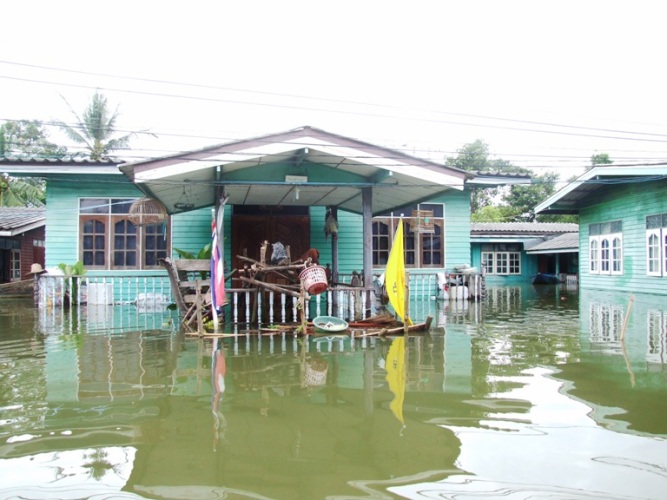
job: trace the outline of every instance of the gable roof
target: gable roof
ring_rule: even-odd
[[[393,150],[310,127],[302,127],[290,131],[222,144],[195,151],[148,160],[123,164],[120,168],[145,194],[162,202],[170,214],[214,205],[223,190],[232,205],[319,206],[331,206],[359,213],[363,212],[362,193],[365,188],[372,191],[371,213],[376,214],[394,210],[432,199],[452,189],[463,190],[465,180],[472,177],[470,173]],[[187,208],[178,203],[184,199],[188,199]]]
[[[0,207],[0,236],[13,236],[25,233],[27,231],[41,227],[45,225],[45,208],[13,207]]]
[[[599,166],[591,169],[535,207],[535,213],[554,214],[577,214],[581,206],[590,195],[596,191],[604,189],[606,185],[635,182],[640,178],[646,181],[667,179],[667,164],[631,166]]]

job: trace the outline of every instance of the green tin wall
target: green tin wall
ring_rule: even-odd
[[[580,249],[580,287],[585,288],[612,290],[667,295],[667,277],[657,277],[647,276],[646,259],[646,215],[667,213],[667,180],[611,186],[601,189],[600,193],[590,196],[586,206],[580,209],[579,219]],[[623,275],[598,275],[589,273],[589,224],[615,220],[622,220],[623,250]]]

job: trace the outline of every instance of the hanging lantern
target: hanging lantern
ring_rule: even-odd
[[[143,198],[137,200],[130,206],[128,219],[136,226],[144,226],[162,224],[167,218],[167,212],[165,206],[157,200],[150,198]]]

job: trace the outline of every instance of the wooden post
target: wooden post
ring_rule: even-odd
[[[629,302],[621,332],[620,339],[623,343],[628,324],[634,301],[634,295],[630,295]]]
[[[370,305],[370,288],[372,284],[373,277],[372,273],[373,269],[372,254],[373,249],[372,230],[373,217],[372,210],[373,191],[369,186],[362,189],[362,207],[363,241],[363,285],[367,291],[367,298],[366,303]]]
[[[300,280],[301,284],[299,301],[301,308],[301,326],[303,335],[307,335],[307,320],[305,306],[305,290],[303,282],[303,279]]]
[[[201,287],[199,280],[196,280],[196,297],[195,302],[196,306],[197,328],[198,333],[203,333],[204,331],[202,313]]]

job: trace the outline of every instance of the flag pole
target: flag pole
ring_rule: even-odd
[[[212,271],[209,276],[210,284],[209,288],[211,296],[211,306],[214,332],[218,334],[219,328],[219,323],[217,310],[214,297],[215,295],[213,291],[215,284],[214,280],[215,280],[214,274]],[[212,214],[212,221],[214,224],[217,220],[216,210],[214,206],[211,210]],[[212,247],[210,251],[215,253],[216,249]],[[216,229],[217,231],[217,224]]]
[[[409,308],[410,300],[409,285],[410,275],[409,271],[405,271],[405,292],[404,315],[403,319],[404,327],[404,334],[408,336],[409,326],[412,323],[410,319]]]

